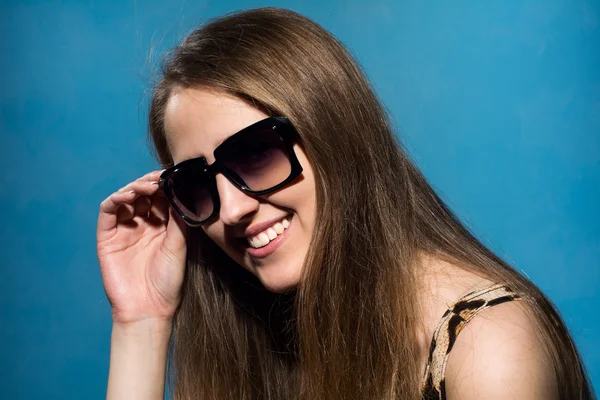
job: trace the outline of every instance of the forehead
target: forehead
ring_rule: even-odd
[[[175,163],[188,159],[202,156],[206,157],[209,163],[213,162],[213,150],[227,138],[245,127],[266,117],[266,114],[237,97],[218,91],[194,88],[186,88],[174,91],[167,103],[164,116],[164,123],[168,145]]]

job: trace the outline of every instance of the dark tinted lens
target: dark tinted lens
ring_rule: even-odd
[[[286,148],[278,132],[268,127],[267,128],[246,132],[235,141],[227,144],[222,150],[219,155],[224,166],[236,173],[251,190],[258,191],[269,189],[281,183],[291,175],[291,165]]]
[[[211,182],[209,178],[203,177],[196,171],[184,170],[177,170],[169,179],[168,185],[172,192],[174,201],[182,212],[188,217],[197,222],[199,222],[209,218],[213,211],[214,204],[211,192]]]

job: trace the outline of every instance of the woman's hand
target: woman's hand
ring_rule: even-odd
[[[185,224],[170,206],[157,184],[161,171],[154,171],[131,183],[111,195],[101,203],[97,229],[97,250],[104,287],[112,308],[113,322],[127,324],[149,319],[167,320],[172,318],[179,303],[186,259]]]

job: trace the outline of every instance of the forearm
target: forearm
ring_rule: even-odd
[[[164,396],[164,388],[168,345],[172,327],[170,321],[145,320],[134,324],[122,325],[114,322],[112,329],[109,376],[107,394],[107,400],[135,399],[148,400],[162,400]]]

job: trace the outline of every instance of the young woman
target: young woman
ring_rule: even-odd
[[[385,112],[356,64],[342,45],[317,24],[291,11],[267,8],[242,12],[217,19],[190,34],[171,54],[153,94],[149,125],[157,155],[166,170],[151,172],[114,193],[102,203],[98,224],[98,251],[103,281],[114,314],[108,392],[108,399],[162,399],[167,364],[173,399],[588,399],[594,397],[575,346],[553,305],[535,286],[483,246],[451,213],[398,145]]]

